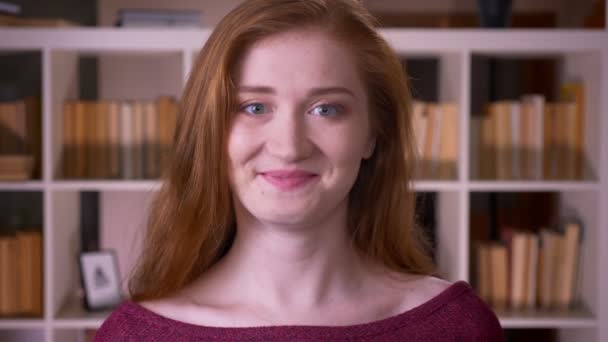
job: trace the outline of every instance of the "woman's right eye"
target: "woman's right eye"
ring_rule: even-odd
[[[261,103],[251,103],[241,107],[241,111],[252,115],[259,115],[264,114],[268,111],[265,105]]]

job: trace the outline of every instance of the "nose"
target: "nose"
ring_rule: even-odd
[[[307,158],[312,153],[312,144],[309,138],[308,129],[306,123],[305,114],[294,111],[288,112],[280,112],[275,114],[270,125],[268,127],[266,148],[270,154],[286,162],[293,162]]]

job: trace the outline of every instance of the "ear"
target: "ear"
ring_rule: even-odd
[[[363,156],[363,159],[368,159],[372,156],[375,149],[376,144],[376,140],[375,135],[374,137],[370,137],[369,140],[366,145],[365,148]]]

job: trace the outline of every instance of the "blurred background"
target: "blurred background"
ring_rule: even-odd
[[[417,223],[431,240],[440,278],[468,281],[499,316],[508,341],[608,341],[608,295],[600,290],[608,287],[608,273],[601,261],[608,259],[608,163],[608,42],[605,1],[593,0],[429,0],[425,1],[363,0],[378,20],[378,28],[400,57],[414,96],[411,112],[419,157],[412,186],[416,192]],[[211,1],[75,0],[32,1],[0,0],[0,341],[88,341],[120,299],[128,298],[127,282],[139,252],[150,201],[159,187],[178,111],[178,100],[199,52],[214,26],[242,0]],[[90,281],[82,256],[94,256],[105,282]],[[95,303],[105,293],[115,301]]]

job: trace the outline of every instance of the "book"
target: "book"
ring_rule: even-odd
[[[108,172],[107,177],[114,179],[120,178],[121,171],[120,158],[120,154],[121,150],[120,145],[120,137],[121,133],[120,120],[120,103],[117,101],[108,101],[108,138],[107,142],[108,146]]]
[[[62,164],[64,178],[129,179],[158,178],[168,163],[167,157],[171,148],[177,113],[177,106],[173,98],[165,96],[154,100],[130,100],[126,101],[108,100],[95,101],[65,100],[63,108]]]
[[[482,116],[470,116],[470,129],[469,152],[470,166],[471,166],[469,171],[470,175],[470,179],[481,179],[481,173],[482,163],[479,156],[483,153],[482,149],[481,136],[481,130]]]
[[[489,246],[490,268],[492,270],[491,275],[491,302],[493,306],[499,309],[503,309],[507,307],[508,301],[508,280],[509,276],[508,272],[508,257],[507,248],[504,244],[494,243]]]
[[[525,308],[529,310],[536,308],[537,298],[538,277],[539,257],[539,238],[537,234],[528,234],[527,238],[528,242],[527,276],[527,284],[525,300]]]
[[[424,158],[424,144],[426,131],[427,119],[425,111],[425,103],[420,101],[414,101],[412,104],[412,128],[415,139],[416,151],[419,161],[417,166],[416,171],[417,178],[421,178],[421,163]]]
[[[582,179],[586,177],[585,135],[585,113],[586,109],[585,104],[585,88],[583,83],[578,81],[572,81],[561,84],[560,89],[560,100],[563,101],[573,103],[575,108],[574,121],[571,123],[573,132],[572,133],[572,152],[574,160],[574,164],[573,177],[576,179]]]
[[[21,12],[21,6],[18,4],[13,3],[5,1],[0,1],[0,13],[15,15],[19,15]]]
[[[481,179],[496,179],[496,154],[497,144],[495,130],[496,132],[495,116],[490,114],[489,106],[488,104],[487,114],[481,117],[481,121],[480,126],[481,126],[480,141],[480,150],[479,154],[481,163],[479,169],[479,174]]]
[[[96,104],[96,132],[97,140],[94,149],[95,153],[90,156],[97,161],[97,169],[95,173],[96,177],[100,179],[105,179],[109,178],[110,159],[109,158],[110,147],[109,136],[109,103],[104,100],[99,100],[95,102]]]
[[[16,257],[18,266],[18,281],[19,286],[18,297],[18,313],[29,316],[41,317],[43,314],[42,294],[43,290],[42,276],[43,270],[42,262],[43,258],[42,251],[42,235],[40,231],[36,230],[25,231],[21,230],[16,232],[16,243],[18,253]]]
[[[437,110],[441,111],[440,145],[438,168],[438,178],[453,180],[457,178],[457,163],[459,152],[459,139],[458,132],[459,123],[458,110],[456,105],[447,103],[442,103],[437,106]]]
[[[511,259],[510,298],[510,306],[514,309],[522,309],[525,305],[527,300],[526,296],[527,276],[526,267],[529,260],[528,238],[526,233],[522,232],[515,232],[512,237],[511,254],[510,259]]]
[[[521,174],[523,179],[530,179],[539,180],[543,178],[543,156],[544,126],[543,122],[545,101],[545,97],[541,94],[524,94],[521,98],[521,137],[522,141],[521,152]]]
[[[142,101],[138,100],[132,101],[132,119],[133,117],[132,126],[132,154],[133,178],[138,179],[143,178],[144,156],[144,128],[145,122],[144,107]]]
[[[63,178],[72,178],[76,177],[75,171],[76,169],[75,162],[76,130],[75,103],[72,101],[66,101],[63,103],[62,134],[63,138],[62,155],[62,160]]]
[[[4,235],[0,237],[0,316],[7,316],[16,315],[18,312],[18,304],[17,300],[19,297],[15,295],[18,291],[19,287],[17,282],[18,278],[18,268],[14,258],[17,252],[17,241],[13,235]]]
[[[134,152],[133,123],[134,125],[133,118],[132,104],[130,101],[121,103],[120,121],[121,133],[120,131],[121,147],[121,174],[123,179],[130,179],[134,177]]]
[[[81,26],[77,23],[69,20],[58,18],[40,18],[36,17],[30,18],[4,14],[0,14],[0,26],[9,26],[32,27],[66,27]]]
[[[157,100],[159,128],[159,142],[160,146],[159,157],[160,168],[161,172],[168,166],[169,153],[171,149],[172,143],[177,117],[177,105],[174,98],[167,96],[160,96]]]
[[[539,306],[544,309],[550,309],[554,307],[556,295],[554,288],[556,280],[557,282],[556,274],[558,267],[559,248],[557,244],[559,243],[559,233],[550,229],[544,228],[540,230],[540,240],[541,250],[540,252],[538,289],[537,293]]]
[[[144,163],[145,164],[143,177],[148,178],[156,178],[160,175],[158,171],[159,165],[158,130],[158,115],[156,103],[152,101],[146,101],[143,103],[144,109],[145,120],[144,135],[144,140],[143,145],[145,146]]]
[[[440,131],[438,130],[441,126],[441,120],[440,113],[437,112],[434,107],[426,106],[426,113],[427,117],[426,122],[426,128],[424,146],[421,177],[428,178],[434,178],[435,170],[435,162],[438,156],[439,139],[438,136]]]
[[[478,293],[481,298],[488,304],[492,302],[491,272],[491,268],[489,248],[488,244],[481,242],[475,244],[476,248],[477,270],[476,277],[477,275],[477,283]]]
[[[574,286],[576,282],[576,277],[578,261],[580,251],[581,229],[581,224],[574,222],[566,222],[563,234],[560,238],[561,240],[561,251],[558,273],[556,283],[558,285],[555,300],[556,306],[561,309],[568,309],[574,301]]]
[[[88,104],[82,101],[76,101],[74,104],[74,113],[72,114],[74,118],[74,141],[75,145],[74,152],[75,168],[73,174],[74,178],[85,178],[88,176],[87,169],[88,171],[87,162],[87,146],[88,142],[87,125],[87,114]]]
[[[117,19],[114,26],[123,27],[193,27],[197,28],[202,26],[201,15],[201,11],[197,10],[184,10],[162,9],[119,9]]]

